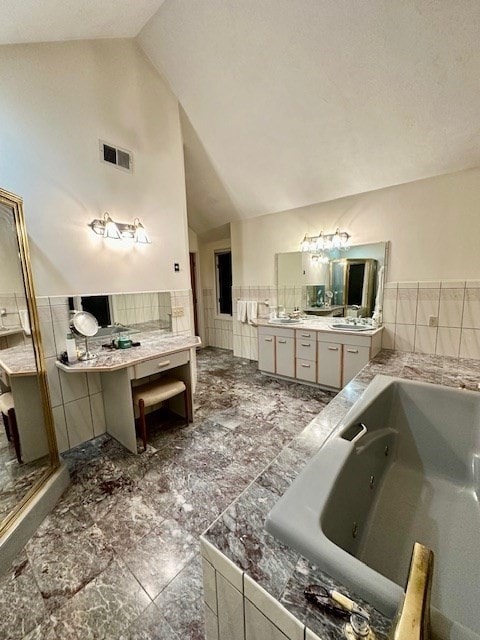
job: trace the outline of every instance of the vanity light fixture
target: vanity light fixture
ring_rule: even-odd
[[[101,235],[105,238],[120,239],[131,239],[140,244],[151,243],[150,239],[146,231],[139,218],[135,218],[133,224],[119,222],[115,222],[110,216],[108,212],[104,212],[103,219],[95,219],[88,225],[97,235]]]
[[[348,248],[348,244],[351,237],[346,231],[341,231],[338,227],[335,232],[336,233],[324,234],[322,230],[317,236],[307,236],[306,233],[301,245],[301,250],[305,252],[321,252],[336,249],[344,250]]]
[[[138,243],[145,243],[150,244],[151,242],[147,232],[138,217],[134,221],[134,226],[135,230],[134,235],[135,241]]]
[[[326,255],[322,253],[323,254],[312,254],[311,259],[313,263],[327,264],[329,263],[329,259]]]

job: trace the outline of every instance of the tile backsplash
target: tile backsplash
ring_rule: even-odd
[[[466,358],[480,359],[480,281],[474,280],[442,280],[444,281],[392,282],[385,284],[383,314],[384,328],[382,347],[388,349]]]

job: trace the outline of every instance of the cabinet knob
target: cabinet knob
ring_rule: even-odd
[[[308,364],[301,363],[301,366],[305,368],[310,368],[311,366],[312,365]]]
[[[161,368],[162,368],[169,365],[170,364],[170,360],[166,360],[166,361],[159,363],[158,362],[158,367]]]
[[[312,337],[311,336],[311,334],[303,334],[302,332],[301,337],[308,338]]]
[[[265,338],[265,341],[267,342],[271,342],[274,340],[271,338]]]
[[[353,353],[354,354],[358,353],[358,349],[347,349],[348,354],[349,353]]]
[[[281,344],[286,344],[286,340],[284,338],[283,340],[280,339],[277,341]]]
[[[304,347],[309,347],[311,346],[310,343],[301,343],[301,346]]]
[[[338,347],[333,347],[329,346],[328,349],[329,350],[334,351],[338,351]]]

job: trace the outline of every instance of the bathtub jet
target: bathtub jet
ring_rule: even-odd
[[[273,535],[296,550],[386,615],[393,616],[401,600],[406,582],[413,544],[418,541],[435,552],[436,562],[431,595],[433,637],[443,640],[480,640],[480,619],[478,608],[480,601],[480,393],[378,375],[268,515],[266,529]]]

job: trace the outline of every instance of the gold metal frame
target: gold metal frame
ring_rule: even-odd
[[[23,498],[0,523],[0,536],[4,535],[7,531],[28,508],[29,503],[39,492],[60,465],[49,392],[46,371],[35,293],[32,274],[28,241],[23,212],[23,198],[0,188],[0,203],[10,207],[13,213],[19,249],[19,253],[32,334],[32,338],[40,395],[42,402],[44,420],[50,455],[50,466]]]

